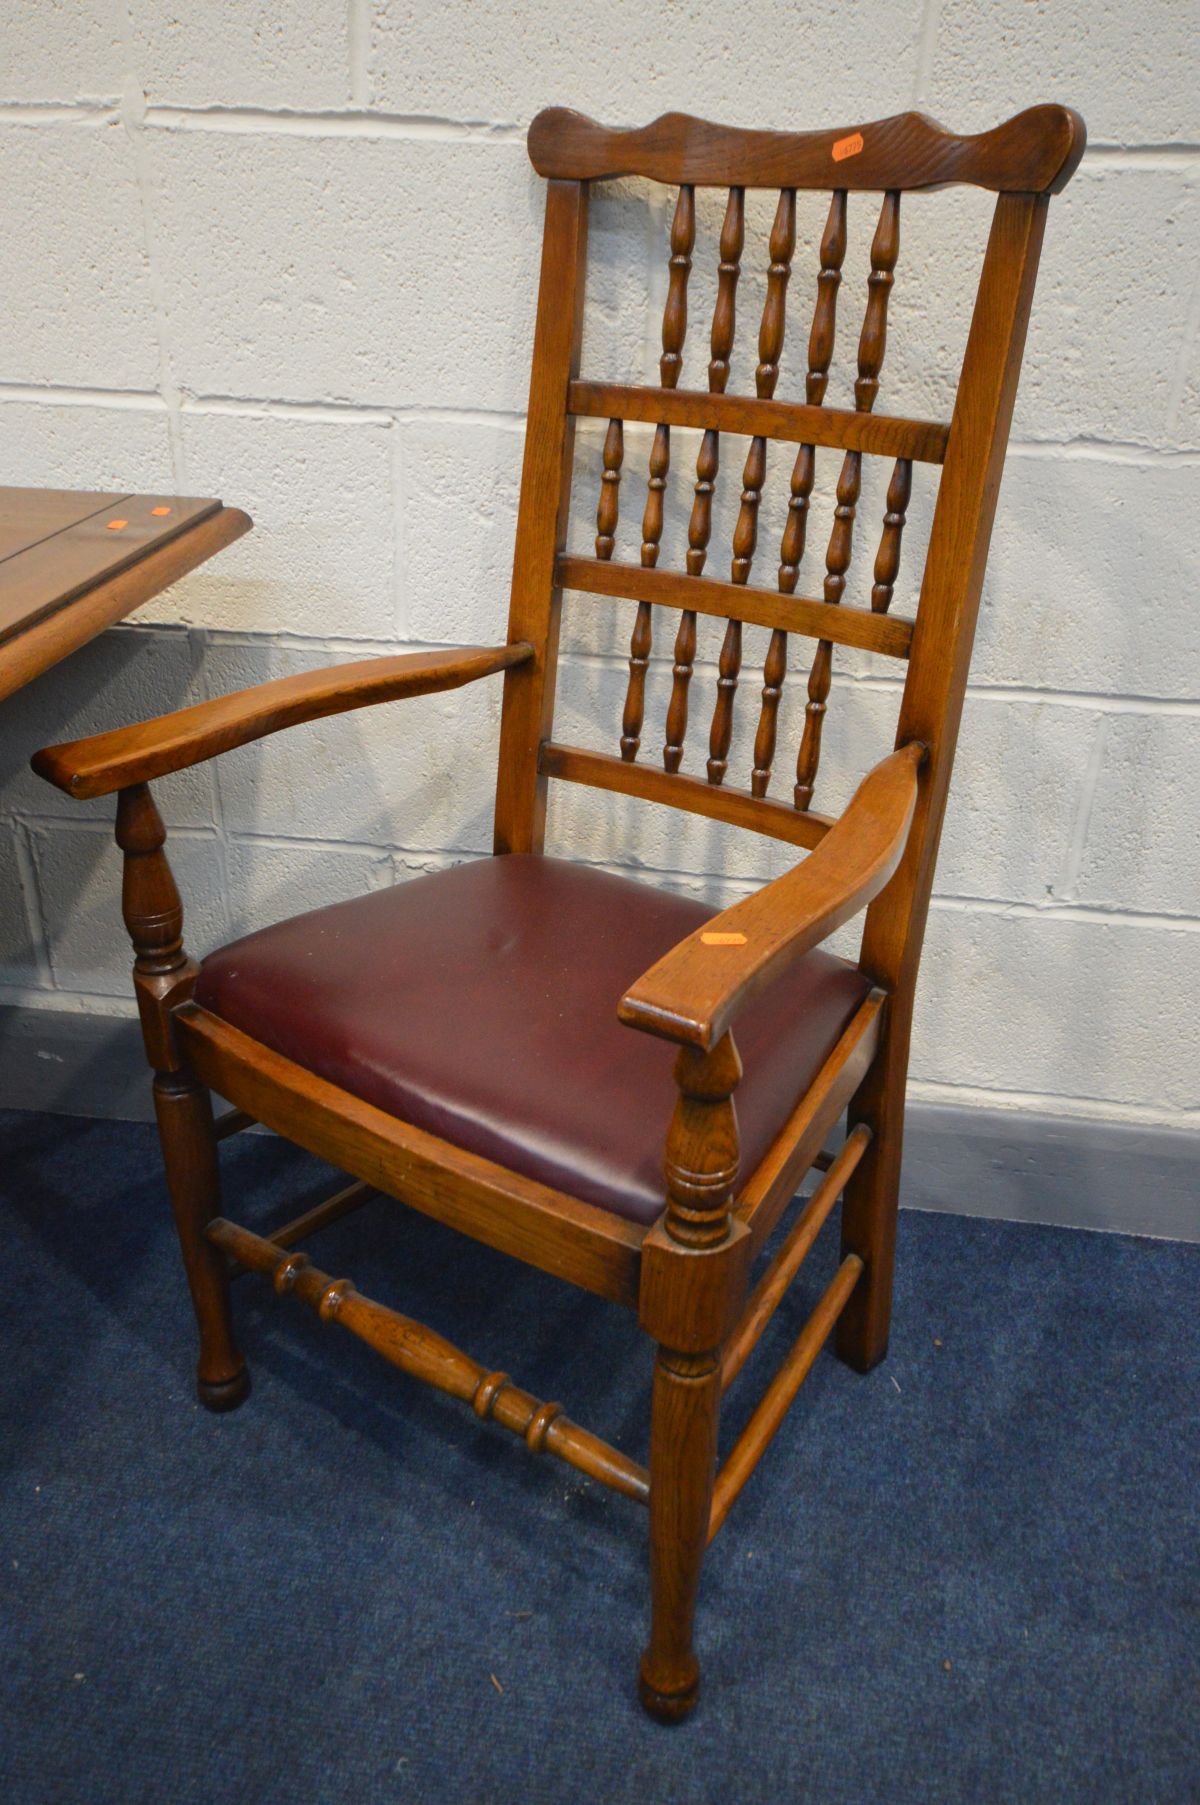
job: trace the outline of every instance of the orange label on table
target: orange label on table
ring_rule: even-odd
[[[864,141],[861,133],[857,132],[837,141],[832,145],[832,156],[835,161],[841,161],[860,153],[864,147]]]
[[[107,529],[114,531],[120,530],[127,526],[129,522],[125,519],[120,518],[111,520],[107,524]]]
[[[160,506],[152,509],[151,514],[155,517],[164,517],[169,516],[172,510],[167,506]]]

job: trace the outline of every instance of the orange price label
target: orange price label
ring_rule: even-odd
[[[107,524],[107,530],[114,531],[118,531],[126,527],[129,522],[125,519],[120,518],[111,520]]]
[[[702,932],[701,939],[703,944],[714,946],[738,946],[746,944],[746,935],[739,932]]]
[[[835,142],[832,147],[832,156],[835,161],[841,161],[858,154],[864,149],[864,141],[861,132],[856,132]]]
[[[164,517],[169,516],[172,511],[170,507],[166,506],[160,506],[152,509],[151,514],[155,517]]]

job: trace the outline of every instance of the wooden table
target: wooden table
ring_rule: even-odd
[[[216,500],[174,496],[11,488],[0,488],[0,701],[252,528],[251,517]]]

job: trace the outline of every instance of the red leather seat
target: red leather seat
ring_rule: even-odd
[[[674,1100],[673,1047],[618,1023],[617,1002],[635,978],[713,913],[704,904],[584,866],[533,855],[483,859],[281,922],[224,947],[204,961],[194,998],[200,1005],[306,1069],[415,1126],[643,1225],[652,1223],[664,1208],[663,1149]],[[742,1012],[735,1034],[746,1073],[736,1095],[744,1176],[752,1171],[870,988],[867,979],[841,959],[815,951]]]

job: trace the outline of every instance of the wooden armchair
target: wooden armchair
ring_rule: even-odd
[[[673,114],[642,130],[610,131],[565,110],[543,112],[530,128],[530,158],[547,181],[547,211],[507,644],[382,658],[292,678],[36,755],[35,770],[74,797],[118,793],[116,836],[125,856],[123,904],[171,1198],[200,1334],[199,1397],[215,1411],[240,1404],[249,1384],[230,1318],[230,1274],[248,1268],[369,1343],[397,1366],[650,1509],[651,1624],[640,1695],[654,1716],[680,1718],[698,1693],[692,1623],[703,1556],[834,1326],[840,1358],[866,1372],[886,1350],[913,992],[987,552],[1049,199],[1072,175],[1084,148],[1083,122],[1063,107],[1039,106],[976,138],[954,137],[916,113],[839,132],[788,134],[725,129]],[[504,673],[495,855],[262,930],[193,963],[150,781],[301,721]],[[297,1244],[360,1202],[378,1189],[474,1238],[637,1311],[655,1350],[648,1470],[424,1327],[317,1269]],[[904,191],[968,182],[998,195],[950,424],[876,413]],[[808,851],[796,867],[725,912],[542,853],[548,780],[608,789],[737,825]],[[625,173],[676,186],[659,387],[616,386],[579,377],[589,186]],[[619,757],[556,742],[552,732],[562,590],[637,603]],[[905,675],[895,745],[836,820],[811,808],[836,646],[898,662]],[[342,1168],[355,1182],[267,1237],[225,1220],[219,1198],[217,1142],[259,1121]],[[717,1472],[718,1407],[842,1193],[841,1260],[809,1322]],[[799,189],[832,189],[808,348],[804,401],[775,398]],[[850,191],[880,191],[852,409],[825,406]],[[754,397],[727,393],[748,188],[778,188]],[[698,185],[727,187],[706,393],[679,386]],[[565,555],[575,419],[608,420],[594,558]],[[914,461],[941,471],[916,619],[890,615]],[[869,609],[843,603],[865,456],[893,460]],[[749,789],[726,782],[745,621],[771,628]],[[793,801],[768,796],[790,639],[815,641]],[[674,427],[701,429],[685,574],[657,566]],[[681,771],[700,614],[726,621],[705,774]],[[614,560],[625,420],[654,427],[639,566]],[[749,583],[770,440],[795,459],[776,587]],[[722,437],[748,438],[730,581],[704,574]],[[797,592],[817,446],[841,457],[821,600]],[[666,621],[678,629],[662,766],[639,758],[651,635]],[[753,1290],[751,1265],[811,1167],[825,1174]],[[829,933],[866,908],[857,964],[818,950]],[[824,1141],[848,1110],[848,1134],[834,1155]],[[234,1105],[214,1126],[210,1089]]]

